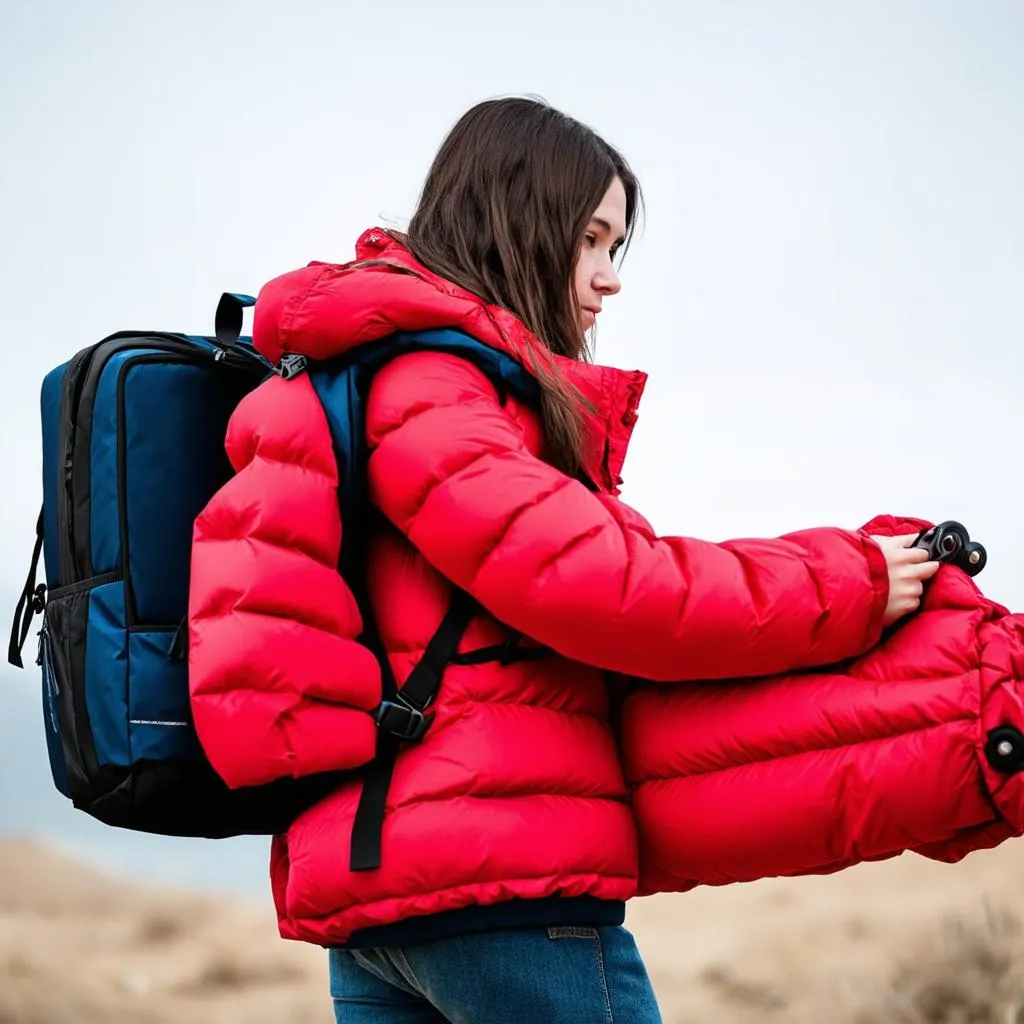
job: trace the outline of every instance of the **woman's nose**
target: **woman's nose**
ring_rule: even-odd
[[[621,282],[613,264],[609,258],[606,265],[599,269],[595,277],[594,283],[595,289],[604,294],[609,295],[613,295],[619,292],[621,287]]]

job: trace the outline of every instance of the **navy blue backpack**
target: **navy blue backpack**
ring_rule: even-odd
[[[338,774],[284,780],[230,791],[207,762],[192,724],[187,671],[187,616],[192,529],[196,516],[233,473],[223,447],[229,418],[240,400],[273,373],[288,378],[307,371],[327,411],[339,466],[339,491],[346,541],[339,568],[359,596],[359,522],[365,512],[363,400],[370,377],[385,361],[413,347],[445,349],[474,360],[503,391],[534,399],[537,385],[513,359],[454,330],[399,335],[355,349],[349,357],[315,364],[291,355],[272,367],[241,334],[243,308],[255,302],[251,297],[225,293],[218,307],[214,337],[148,332],[118,332],[79,352],[45,376],[41,391],[43,499],[30,571],[15,613],[8,660],[19,669],[34,616],[41,616],[37,660],[42,676],[42,712],[49,762],[55,786],[75,807],[112,826],[160,834],[215,838],[246,834],[267,835],[284,831],[296,815],[339,783]],[[352,866],[365,869],[379,864],[379,837],[392,759],[399,743],[418,739],[429,725],[428,707],[473,610],[466,596],[458,593],[449,613],[402,694],[385,671],[378,764],[366,775]],[[507,656],[507,651],[484,651],[475,660]],[[41,555],[46,582],[35,582]]]

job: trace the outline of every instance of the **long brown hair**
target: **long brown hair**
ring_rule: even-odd
[[[626,189],[627,245],[642,198],[638,181],[621,155],[591,129],[540,100],[526,97],[484,101],[463,115],[444,139],[425,180],[417,209],[402,240],[430,271],[511,312],[553,353],[582,361],[590,357],[574,292],[574,268],[590,218],[617,175]],[[532,367],[541,385],[541,411],[548,459],[572,476],[579,470],[582,454],[580,399],[556,372],[550,359]]]

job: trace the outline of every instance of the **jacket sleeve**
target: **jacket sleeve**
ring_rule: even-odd
[[[356,641],[362,627],[356,602],[337,570],[341,539],[336,465],[325,416],[307,378],[286,382],[273,377],[245,398],[233,414],[226,447],[236,474],[214,496],[197,519],[193,533],[189,618],[189,680],[195,728],[209,761],[230,787],[253,785],[279,778],[354,767],[372,759],[377,730],[369,713],[380,701],[380,670],[372,653]]]
[[[664,682],[765,675],[836,662],[864,651],[879,640],[889,583],[883,554],[865,533],[828,528],[808,530],[776,539],[753,539],[714,543],[682,537],[657,537],[640,516],[613,498],[597,495],[529,453],[523,427],[502,405],[491,383],[476,367],[452,355],[417,353],[401,357],[378,373],[368,400],[369,478],[372,501],[443,575],[473,596],[500,621],[568,657],[609,670]]]

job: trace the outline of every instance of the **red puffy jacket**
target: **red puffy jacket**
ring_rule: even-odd
[[[826,671],[702,686],[639,686],[623,704],[622,748],[641,838],[640,893],[687,890],[699,884],[723,884],[772,876],[833,872],[861,861],[887,858],[909,850],[950,862],[1024,832],[1024,618],[985,598],[965,572],[945,565],[928,587],[920,612],[898,623],[869,654]],[[931,523],[881,516],[864,529],[883,536],[917,532]]]
[[[884,557],[865,533],[819,528],[776,539],[714,543],[659,536],[615,494],[645,375],[557,359],[559,369],[589,401],[584,479],[570,479],[542,460],[542,434],[535,411],[501,395],[475,366],[452,355],[422,350],[396,358],[376,375],[367,402],[370,491],[384,522],[371,540],[369,585],[373,615],[400,685],[447,608],[451,582],[466,590],[487,610],[471,623],[461,650],[499,643],[510,627],[555,652],[550,658],[516,663],[448,666],[430,731],[400,754],[389,796],[380,870],[352,874],[347,853],[360,784],[347,783],[298,818],[272,845],[272,884],[282,935],[327,944],[345,942],[356,930],[447,910],[553,896],[625,900],[638,890],[637,833],[617,747],[606,671],[664,681],[721,679],[781,673],[853,657],[877,643],[888,588]],[[196,521],[190,605],[190,672],[196,728],[212,764],[233,787],[364,764],[374,753],[374,709],[382,694],[378,666],[357,638],[363,629],[355,600],[336,571],[342,529],[336,496],[338,475],[325,416],[307,377],[270,380],[240,403],[226,445],[236,474]],[[354,265],[312,265],[267,284],[256,306],[254,343],[272,361],[286,352],[324,358],[399,330],[456,327],[532,366],[546,354],[513,316],[428,273],[380,230],[362,237]]]

